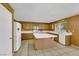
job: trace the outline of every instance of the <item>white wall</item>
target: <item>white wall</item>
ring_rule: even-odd
[[[5,55],[3,56],[8,55],[12,55],[12,14],[4,7],[0,4],[0,55]]]

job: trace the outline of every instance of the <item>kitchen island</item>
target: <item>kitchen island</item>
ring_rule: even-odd
[[[58,36],[54,35],[53,35],[46,33],[41,33],[43,32],[39,33],[34,33],[32,34],[36,37],[35,38],[33,41],[33,46],[35,50],[39,49],[43,49],[52,48],[54,44],[54,38]]]

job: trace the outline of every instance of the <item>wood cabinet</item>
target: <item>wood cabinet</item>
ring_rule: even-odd
[[[50,33],[48,34],[56,35],[58,36],[54,38],[54,41],[59,42],[59,35],[54,33]]]
[[[54,38],[54,41],[59,42],[59,37],[58,36]]]
[[[22,40],[25,40],[34,39],[34,37],[32,33],[22,33],[21,36],[22,36]]]
[[[76,46],[79,47],[79,15],[75,16],[74,16],[67,19],[67,27],[69,28],[67,28],[69,32],[72,32],[71,43],[71,44]]]
[[[51,30],[51,24],[47,23],[40,23],[28,22],[21,22],[22,26],[22,30],[33,30],[35,28],[33,27],[38,27],[39,30]]]
[[[36,39],[34,43],[34,49],[43,49],[52,48],[54,45],[54,43],[52,39],[46,39],[42,38],[44,39]]]
[[[71,43],[71,36],[65,36],[65,45],[70,45]]]
[[[31,23],[21,23],[22,25],[22,30],[32,30],[33,27],[32,27]]]
[[[59,34],[59,43],[63,45],[70,45],[71,43],[71,35],[69,35]]]

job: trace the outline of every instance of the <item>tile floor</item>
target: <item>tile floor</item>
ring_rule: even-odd
[[[64,46],[56,42],[55,43],[55,44],[52,48],[40,50],[34,50],[32,46],[32,40],[23,40],[22,43],[22,45],[20,49],[18,49],[20,50],[16,52],[15,51],[14,56],[79,56],[79,48],[76,48],[72,46]]]

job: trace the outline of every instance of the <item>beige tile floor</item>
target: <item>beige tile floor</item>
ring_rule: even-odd
[[[18,49],[20,50],[15,53],[14,52],[14,56],[28,56],[26,55],[31,56],[79,56],[79,48],[76,48],[72,46],[65,46],[58,43],[56,41],[55,44],[52,48],[40,50],[34,50],[32,46],[32,40],[23,40],[22,43],[22,45],[20,49]]]

